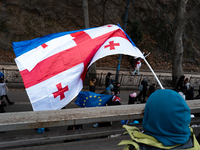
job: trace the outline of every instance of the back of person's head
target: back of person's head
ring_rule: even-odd
[[[4,80],[2,79],[4,78],[0,78],[0,83],[3,83]]]
[[[148,82],[147,81],[147,79],[145,78],[141,81],[144,83]]]
[[[146,134],[153,136],[155,138],[165,146],[171,146],[179,144],[185,144],[189,139],[190,134],[191,134],[190,130],[189,125],[191,121],[190,113],[190,109],[184,99],[176,92],[172,90],[166,89],[160,89],[151,94],[146,104],[145,109],[143,121],[143,130],[144,128]]]
[[[120,86],[120,83],[118,82],[115,84],[118,86]]]
[[[189,82],[189,79],[187,77],[184,81],[184,85],[185,84]]]
[[[111,84],[110,83],[109,87],[111,90],[115,87]]]
[[[109,73],[108,71],[107,76],[109,76],[110,78],[111,74],[110,71]]]

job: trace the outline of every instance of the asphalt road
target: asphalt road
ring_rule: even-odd
[[[33,146],[29,147],[24,146],[19,148],[15,147],[16,148],[11,148],[9,149],[22,150],[39,150],[47,150],[45,149],[52,150],[64,150],[68,149],[73,150],[81,149],[86,150],[94,150],[92,149],[98,150],[102,149],[109,150],[119,150],[121,149],[125,146],[117,146],[117,145],[121,140],[126,139],[124,138],[129,139],[129,136],[121,136],[119,137],[107,138],[87,140],[77,142],[73,142],[65,143],[61,141],[60,143],[44,144],[39,143]],[[15,102],[15,104],[13,105],[7,105],[4,110],[8,113],[9,112],[13,113],[17,112],[28,111],[32,111],[32,108],[28,97],[25,90],[23,89],[9,89],[8,96],[10,100]],[[29,130],[8,131],[4,133],[0,133],[0,137],[8,138],[14,136],[12,135],[17,135],[19,136],[24,135],[28,135],[39,134],[33,129],[27,129]],[[138,93],[138,91],[121,91],[121,92],[120,96],[122,101],[122,105],[124,105],[128,104],[128,100],[129,94],[130,94],[134,92]],[[61,127],[51,127],[49,132],[60,131],[66,131],[67,130],[67,126],[63,126]],[[80,106],[78,106],[73,102],[77,99],[74,99],[71,103],[66,106],[66,109],[71,108],[77,108]],[[92,124],[86,124],[82,126],[84,129],[88,128],[92,128]],[[96,93],[100,93],[103,91],[96,91]],[[6,103],[7,103],[5,99],[3,99]]]
[[[86,150],[102,150],[100,149],[109,150],[120,150],[124,147],[122,146],[117,146],[118,143],[122,140],[126,139],[130,139],[130,137],[128,136],[122,136],[118,137],[111,138],[95,139],[83,141],[65,143],[61,141],[60,143],[55,143],[42,145],[39,142],[37,146],[25,147],[17,148],[13,148],[13,150],[47,150],[45,149],[52,150],[64,150],[68,149],[73,150],[81,149]],[[25,90],[23,89],[16,89],[10,88],[8,94],[9,99],[16,103],[13,105],[7,105],[5,108],[6,113],[10,112],[14,113],[16,112],[29,111],[33,111],[29,99]],[[8,131],[4,133],[0,133],[0,137],[9,137],[13,135],[35,134],[39,134],[33,129],[28,129],[30,130],[9,131]],[[139,90],[121,90],[120,97],[122,101],[122,105],[124,105],[128,104],[128,98],[131,93],[135,92],[139,95]],[[67,126],[62,126],[64,127],[56,127],[48,128],[51,130],[48,132],[67,130]],[[75,99],[65,107],[66,109],[71,108],[77,108],[80,106],[78,106],[74,103],[76,99]],[[89,125],[84,125],[83,128],[91,128],[93,124],[87,124]],[[101,90],[97,90],[96,93],[100,93],[103,91]],[[194,91],[194,95],[196,96],[198,91]],[[7,103],[5,99],[3,99],[6,103]]]

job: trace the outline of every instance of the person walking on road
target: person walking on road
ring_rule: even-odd
[[[140,75],[139,70],[141,66],[140,58],[139,57],[136,61],[135,65],[135,69],[132,75],[134,76],[137,70],[137,75]]]
[[[14,104],[14,102],[11,102],[8,97],[7,95],[6,86],[7,81],[8,82],[6,79],[5,83],[3,79],[0,79],[0,93],[1,103],[3,99],[4,96],[9,104],[10,105]]]

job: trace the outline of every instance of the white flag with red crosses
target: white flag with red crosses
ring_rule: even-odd
[[[90,65],[99,59],[109,55],[122,54],[144,58],[143,54],[139,50],[120,27],[115,25],[105,25],[105,26],[68,32],[64,32],[47,35],[46,36],[31,40],[18,42],[13,42],[13,48],[17,58],[15,60],[21,74],[24,84],[26,90],[34,111],[47,110],[53,110],[60,109],[66,105],[77,96],[83,87],[83,81]]]

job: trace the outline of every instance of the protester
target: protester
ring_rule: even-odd
[[[118,81],[114,86],[114,95],[117,95],[115,96],[120,97],[120,83]]]
[[[136,96],[138,95],[134,92],[135,93],[131,93],[129,96],[129,99],[128,104],[133,104],[137,101]]]
[[[135,74],[137,70],[137,75],[140,75],[139,70],[141,66],[140,58],[137,58],[135,65],[135,69],[132,75],[136,75]]]
[[[110,95],[114,95],[114,90],[113,92],[114,86],[111,84],[106,88],[105,93],[105,94]]]
[[[89,83],[89,91],[96,93],[95,92],[95,85],[96,79],[94,78],[92,78]]]
[[[15,104],[13,103],[15,102],[11,102],[8,97],[7,95],[6,86],[7,81],[8,82],[6,79],[5,83],[3,79],[0,79],[0,93],[1,103],[4,97],[5,97],[9,105]]]
[[[184,86],[188,87],[187,88],[188,91],[190,87],[189,79],[187,77],[184,81]]]
[[[194,87],[190,87],[189,90],[186,91],[186,100],[193,100],[194,98]]]
[[[156,91],[156,84],[154,82],[149,88],[147,92],[147,97],[149,97],[152,93]]]
[[[140,91],[140,92],[136,98],[140,101],[142,102],[140,103],[144,103],[147,101],[145,101],[147,90],[148,82],[147,84],[147,80],[148,79],[144,78],[141,83],[142,90],[141,88]],[[141,100],[141,96],[143,96],[143,100]]]
[[[186,92],[187,92],[186,88],[183,88],[178,92],[183,99],[186,100]]]
[[[126,125],[122,127],[127,129],[129,135],[131,135],[132,140],[126,140],[128,141],[123,140],[119,145],[126,145],[125,150],[135,149],[142,150],[155,150],[174,149],[179,150],[177,149],[186,150],[199,150],[200,148],[199,144],[196,139],[195,135],[189,125],[191,121],[190,110],[185,100],[176,92],[172,90],[166,89],[161,89],[155,91],[149,98],[146,104],[144,114],[142,125],[144,130],[142,134],[137,127],[130,127]]]
[[[112,73],[108,72],[105,79],[105,84],[106,88],[110,85],[111,81],[111,74]]]
[[[185,76],[183,74],[179,79],[176,85],[176,88],[177,90],[179,86],[180,88],[180,89],[184,86],[184,82]]]

